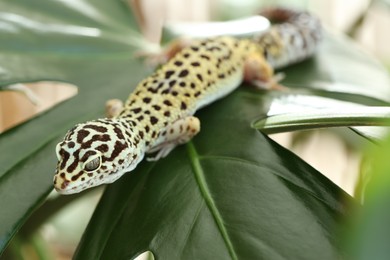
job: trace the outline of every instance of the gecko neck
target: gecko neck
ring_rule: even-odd
[[[140,154],[144,154],[146,149],[145,144],[146,141],[142,133],[142,129],[135,121],[130,118],[116,117],[118,118],[113,118],[113,119],[120,127],[123,133],[125,141],[132,147],[137,150],[138,150]]]

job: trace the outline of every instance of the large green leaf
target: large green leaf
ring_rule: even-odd
[[[351,202],[349,197],[327,179],[308,165],[255,130],[249,127],[250,122],[258,114],[257,109],[262,100],[261,95],[249,94],[246,90],[241,90],[199,113],[202,124],[202,132],[190,143],[177,149],[167,158],[154,163],[144,163],[133,173],[127,175],[120,181],[108,187],[95,212],[78,249],[75,259],[98,259],[102,258],[129,259],[148,249],[159,259],[315,259],[321,251],[321,259],[336,259],[342,255],[338,247],[339,243],[337,233],[340,218],[345,217],[348,211],[345,205]]]
[[[28,217],[43,201],[52,188],[52,179],[55,163],[54,147],[66,131],[76,123],[101,116],[105,100],[116,97],[126,97],[135,85],[150,72],[133,55],[134,51],[146,45],[139,36],[134,20],[124,1],[87,0],[83,1],[31,0],[2,0],[0,6],[0,85],[46,79],[70,82],[80,87],[78,95],[33,119],[0,135],[0,246],[2,250]],[[273,245],[284,246],[278,252],[289,252],[304,239],[308,246],[313,238],[320,239],[327,256],[340,255],[339,251],[334,245],[336,238],[333,227],[337,226],[337,219],[345,215],[344,200],[339,201],[337,196],[346,197],[342,192],[299,159],[250,128],[250,120],[265,113],[266,105],[262,107],[258,91],[240,90],[229,98],[207,108],[201,112],[202,132],[190,145],[178,149],[152,169],[153,164],[144,164],[133,174],[128,175],[109,188],[91,223],[101,223],[100,229],[116,233],[121,226],[109,212],[102,214],[101,207],[109,205],[131,213],[133,199],[141,194],[128,191],[142,188],[145,182],[150,182],[163,192],[165,187],[184,177],[193,183],[180,183],[176,189],[187,189],[197,195],[197,202],[205,201],[201,213],[215,220],[219,214],[225,222],[210,227],[221,236],[219,242],[229,246],[239,257],[250,244],[237,243],[238,237],[245,233],[252,234],[245,228],[248,222],[257,222],[260,231],[264,231],[268,236],[256,236],[256,244],[264,237],[263,246]],[[388,86],[387,75],[377,63],[363,54],[344,39],[327,38],[326,43],[315,58],[288,69],[285,84],[306,87],[331,86],[346,85],[355,95],[352,100],[377,104],[388,96],[383,86]],[[111,252],[112,240],[105,240],[110,235],[91,237],[93,233],[91,224],[79,249],[80,257],[90,248],[92,255],[101,255],[97,245],[107,244],[103,252]],[[152,204],[137,205],[145,210],[155,204],[154,199],[161,199],[161,203],[182,205],[189,202],[174,196],[178,193],[157,193],[158,198],[150,190],[139,199]],[[118,253],[147,249],[145,245],[153,230],[160,222],[145,221],[151,228],[145,237],[139,234],[139,245],[131,250],[124,243]],[[228,220],[230,215],[237,217],[238,203],[248,204],[248,200],[256,206],[246,212],[264,217],[267,221],[246,215],[241,219]],[[278,225],[286,227],[291,232],[303,235],[295,244],[285,243],[292,240],[283,233],[273,233],[267,226],[269,222],[272,229]],[[319,226],[312,222],[313,233],[306,235],[298,231],[302,224],[298,218],[304,218],[310,221],[325,221]],[[232,186],[232,179],[242,184],[244,188],[234,192],[223,190],[226,179]],[[360,73],[352,77],[343,71],[347,66],[366,73]],[[200,191],[196,179],[202,176],[208,189]],[[280,217],[272,221],[272,216],[262,215],[280,208]],[[194,152],[199,155],[199,164],[196,169],[202,169],[203,175],[194,175],[194,167],[197,157]],[[364,94],[359,90],[368,88],[379,95]],[[296,216],[283,216],[285,206]],[[162,211],[180,221],[181,214],[172,216],[168,209]],[[191,215],[187,211],[182,220],[186,222]],[[131,220],[135,223],[143,216],[138,215]],[[239,229],[229,227],[239,221]],[[285,204],[284,198],[298,207]],[[203,229],[194,229],[199,235],[203,234]],[[334,95],[330,92],[320,92],[321,95]],[[267,199],[257,200],[259,193]],[[223,156],[228,158],[216,158],[208,155]],[[234,175],[234,169],[244,174]],[[297,226],[289,222],[298,219]],[[264,101],[273,96],[265,94]],[[213,203],[215,210],[207,211]],[[224,176],[225,169],[233,170]],[[129,232],[127,223],[122,229]],[[252,248],[248,248],[248,254],[254,252]],[[160,167],[165,170],[155,174]],[[118,192],[112,190],[119,185]],[[110,225],[117,222],[115,229]],[[376,79],[374,85],[369,79]],[[347,100],[351,96],[341,96]],[[212,195],[206,200],[207,193]],[[269,185],[262,186],[262,181]],[[248,180],[243,177],[249,175]]]
[[[52,188],[52,177],[56,159],[52,149],[69,127],[81,121],[101,116],[105,99],[121,96],[126,96],[146,72],[133,58],[134,46],[140,42],[132,39],[139,34],[133,29],[135,24],[125,5],[120,2],[92,1],[83,1],[84,8],[78,8],[78,2],[53,1],[0,1],[1,38],[0,45],[0,80],[2,85],[20,81],[33,81],[45,79],[67,81],[80,87],[78,96],[31,120],[0,135],[1,162],[0,167],[0,205],[2,212],[0,219],[0,246],[2,250],[29,215],[41,203]],[[103,33],[99,36],[88,36],[72,33],[66,34],[67,28],[74,28],[76,25],[82,32],[84,27],[93,28]],[[130,70],[133,74],[129,77]],[[25,23],[26,19],[31,21]]]

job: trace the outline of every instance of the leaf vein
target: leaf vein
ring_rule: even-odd
[[[200,158],[193,143],[194,142],[188,142],[186,146],[195,176],[196,180],[199,185],[200,191],[205,201],[208,208],[209,208],[224,241],[232,259],[238,259],[237,255],[235,251],[231,240],[225,227],[224,222],[220,213],[212,197],[209,189],[206,182],[204,173],[202,167],[200,163]]]

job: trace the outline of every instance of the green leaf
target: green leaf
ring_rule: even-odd
[[[364,108],[356,108],[340,112],[342,111],[332,109],[309,112],[305,114],[285,114],[277,115],[256,121],[253,125],[254,128],[263,130],[267,133],[276,133],[281,131],[281,129],[285,129],[285,131],[300,130],[315,128],[337,127],[344,126],[374,126],[379,125],[386,126],[390,126],[390,109],[387,107],[366,107]]]
[[[2,40],[0,44],[0,85],[6,85],[15,82],[39,81],[45,79],[71,82],[79,87],[79,94],[74,98],[33,119],[0,135],[0,150],[2,155],[0,161],[0,206],[2,210],[0,225],[0,252],[4,250],[9,241],[29,216],[44,200],[53,187],[52,180],[56,162],[54,147],[67,130],[78,122],[102,116],[105,99],[127,95],[146,72],[133,58],[134,46],[142,40],[134,41],[140,35],[134,28],[135,24],[125,5],[120,2],[94,1],[73,2],[61,1],[0,1],[0,33]],[[95,29],[103,33],[101,35],[93,36],[67,32],[74,30],[75,26],[83,32],[83,28]],[[135,74],[129,77],[129,71]],[[78,8],[81,3],[85,8]]]
[[[76,259],[97,259],[101,258],[130,259],[147,250],[151,250],[158,259],[315,259],[320,251],[322,259],[335,259],[343,255],[338,246],[339,240],[337,233],[340,218],[347,215],[347,205],[352,202],[351,198],[318,172],[292,154],[249,126],[250,122],[257,114],[257,107],[262,101],[261,95],[249,94],[244,90],[240,90],[197,114],[202,121],[202,131],[193,141],[184,146],[179,147],[167,158],[154,163],[145,162],[138,168],[107,188],[89,224],[76,253]]]

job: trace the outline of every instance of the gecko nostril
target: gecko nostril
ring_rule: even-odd
[[[62,184],[61,185],[61,189],[64,189],[69,185],[70,181],[64,180]]]

